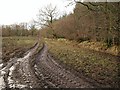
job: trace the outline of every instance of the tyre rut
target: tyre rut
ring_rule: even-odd
[[[43,46],[38,52],[35,56],[35,54],[39,46],[39,43],[37,43],[25,53],[26,55],[22,58],[15,58],[8,61],[6,66],[0,69],[0,79],[2,80],[2,84],[0,84],[0,89],[8,87],[6,88],[93,88],[93,86],[89,83],[83,80],[83,79],[76,76],[71,72],[65,69],[58,63],[54,60],[48,52],[48,48],[46,44],[43,44]],[[34,57],[34,61],[33,59],[32,57]]]
[[[48,51],[47,49],[47,45],[44,45],[42,51],[38,53],[38,55],[36,57],[35,65],[37,69],[36,68],[36,72],[40,72],[45,76],[43,77],[48,77],[46,78],[46,82],[48,81],[53,83],[56,87],[69,88],[79,88],[94,87],[92,86],[91,85],[80,78],[76,76],[70,72],[66,70],[56,62],[55,61],[49,54],[47,51]]]

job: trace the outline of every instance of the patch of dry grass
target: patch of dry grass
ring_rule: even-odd
[[[80,43],[79,42],[79,46],[85,48],[97,51],[109,53],[111,54],[120,56],[120,46],[112,46],[108,48],[106,44],[107,43],[99,42],[93,42],[85,41]]]

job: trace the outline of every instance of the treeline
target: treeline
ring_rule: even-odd
[[[35,27],[35,25],[30,25],[29,27],[27,23],[22,23],[20,24],[16,24],[8,25],[4,25],[0,26],[0,27],[2,31],[2,35],[3,37],[14,36],[36,36],[38,33],[38,31]]]
[[[46,7],[44,8],[46,9],[41,10],[39,15],[39,19],[36,23],[43,27],[42,28],[41,26],[42,30],[39,30],[35,28],[35,24],[32,24],[30,25],[26,23],[17,24],[7,25],[3,25],[1,26],[2,30],[2,36],[37,36],[39,31],[41,33],[40,35],[44,37],[53,38],[64,38],[72,40],[75,40],[79,42],[86,41],[95,41],[104,42],[106,43],[108,47],[114,45],[120,45],[120,22],[120,2],[112,3],[108,2],[104,3],[86,3],[76,2],[76,5],[72,14],[66,15],[66,14],[56,19],[55,16],[56,18],[58,14],[57,13],[56,7],[52,8],[51,5]]]
[[[71,14],[66,16],[65,14],[63,17],[56,21],[52,24],[52,28],[47,27],[42,30],[41,32],[44,37],[55,38],[64,38],[72,40],[75,40],[80,42],[88,40],[89,41],[96,41],[103,42],[107,43],[108,47],[114,45],[119,45],[120,39],[120,17],[119,19],[120,11],[120,3],[118,2],[114,3],[82,3],[77,3],[74,10],[74,13]]]

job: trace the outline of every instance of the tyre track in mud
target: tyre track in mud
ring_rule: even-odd
[[[48,45],[44,44],[43,49],[37,54],[34,67],[35,71],[38,74],[36,75],[40,75],[41,74],[46,82],[48,84],[52,87],[63,88],[92,88],[93,86],[86,82],[82,79],[76,76],[72,73],[71,72],[66,70],[61,66],[50,56],[48,52],[47,46]]]
[[[5,88],[93,88],[95,87],[81,78],[76,76],[71,72],[65,69],[54,60],[48,52],[48,48],[46,44],[43,44],[43,46],[37,53],[36,52],[38,48],[39,47],[39,43],[37,43],[32,47],[25,53],[26,55],[22,58],[15,58],[8,61],[6,66],[2,68],[0,68],[0,81],[1,79],[0,85],[0,89]],[[32,58],[33,57],[36,59],[32,60]],[[36,53],[36,55],[34,54]]]
[[[3,62],[1,65],[0,74],[0,82],[1,80],[0,85],[0,89],[5,88],[22,88],[26,87],[30,86],[28,87],[34,87],[32,86],[36,87],[37,84],[33,83],[37,81],[34,77],[34,80],[30,79],[35,76],[33,75],[35,74],[31,74],[31,70],[29,66],[29,62],[30,58],[35,52],[39,45],[39,43],[37,43],[25,53],[26,55],[22,58],[14,58],[8,61],[5,67]],[[20,74],[23,79],[24,82],[20,83],[18,82],[14,76],[14,74]],[[14,73],[15,70],[19,71],[17,72],[19,73]],[[19,76],[17,79],[21,80],[21,79]],[[15,68],[18,66],[19,66],[19,68]],[[21,85],[24,83],[26,85]],[[26,82],[28,81],[29,83]]]

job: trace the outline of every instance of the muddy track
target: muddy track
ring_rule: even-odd
[[[92,88],[96,87],[87,82],[83,79],[74,75],[75,74],[65,69],[59,64],[54,60],[48,52],[48,49],[46,44],[43,44],[43,46],[36,55],[35,55],[37,48],[38,50],[39,44],[40,43],[37,43],[27,51],[25,56],[21,58],[15,58],[10,60],[5,67],[2,67],[2,63],[0,66],[0,89],[5,88]],[[32,58],[33,56],[34,58],[34,59]]]
[[[88,83],[86,82],[82,79],[76,76],[72,73],[71,72],[66,70],[61,66],[50,56],[48,52],[47,47],[46,45],[42,46],[44,47],[41,52],[40,51],[36,57],[36,59],[34,67],[35,71],[38,76],[41,75],[42,77],[43,79],[44,77],[44,82],[45,80],[48,85],[49,83],[49,86],[59,88],[85,88],[94,87],[92,86]]]

